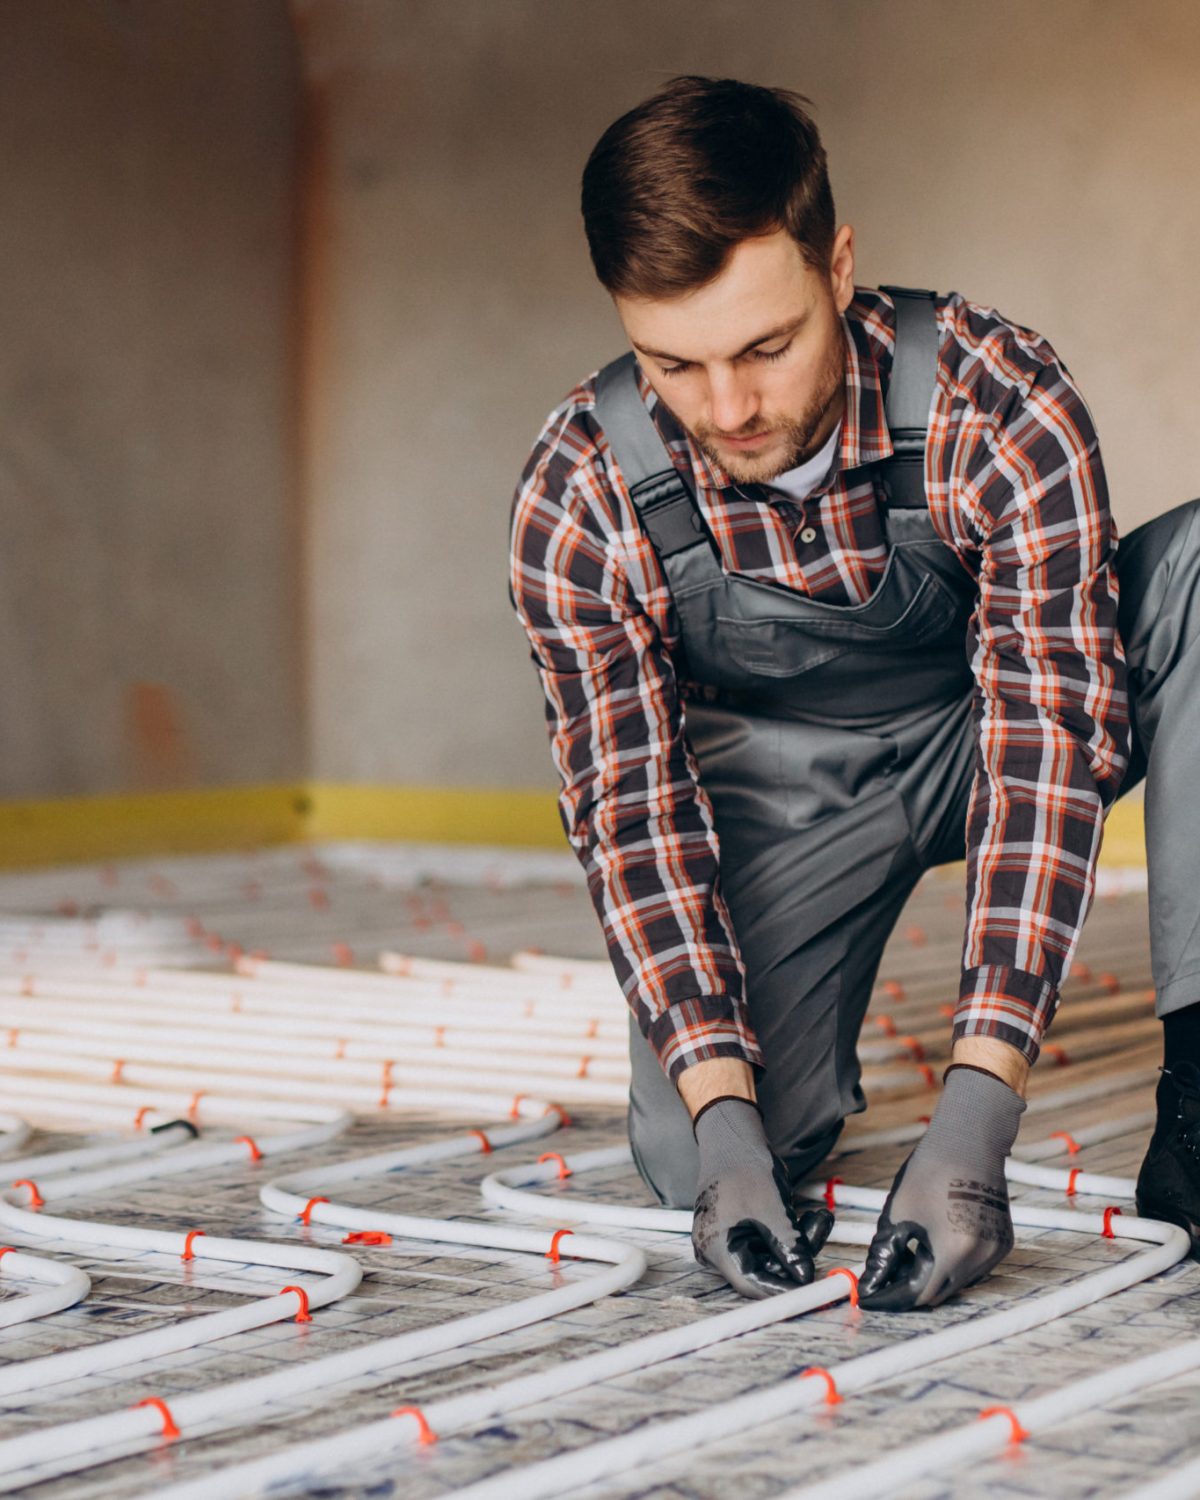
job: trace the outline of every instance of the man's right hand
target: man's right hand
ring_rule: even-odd
[[[813,1257],[826,1242],[834,1217],[827,1209],[808,1209],[798,1221],[790,1205],[791,1191],[786,1171],[769,1146],[757,1106],[745,1099],[724,1097],[704,1105],[693,1123],[701,1161],[691,1237],[697,1261],[719,1273],[742,1296],[759,1299],[813,1281]]]

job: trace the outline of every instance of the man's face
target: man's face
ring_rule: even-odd
[[[845,350],[840,316],[853,297],[853,231],[844,225],[836,238],[829,271],[821,273],[808,266],[792,238],[783,230],[739,243],[716,278],[699,290],[663,301],[616,296],[617,311],[649,384],[709,457],[739,483],[764,483],[815,455],[835,428],[844,410]]]

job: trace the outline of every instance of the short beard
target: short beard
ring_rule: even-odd
[[[753,436],[755,431],[782,434],[784,438],[783,458],[767,462],[764,469],[764,460],[724,453],[717,448],[708,429],[700,429],[692,433],[693,439],[712,464],[728,473],[734,481],[744,483],[765,483],[801,465],[816,455],[828,439],[829,432],[823,430],[830,409],[841,398],[844,388],[846,363],[844,332],[839,320],[837,327],[837,340],[823,369],[817,391],[799,418],[764,418],[756,428],[736,436]]]

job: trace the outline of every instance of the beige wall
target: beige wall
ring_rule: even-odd
[[[309,582],[315,770],[323,778],[553,786],[538,686],[505,595],[505,558],[510,491],[543,417],[576,380],[622,349],[617,324],[591,275],[578,216],[578,177],[589,148],[608,122],[677,70],[722,73],[801,89],[814,99],[829,151],[839,213],[858,227],[861,278],[957,289],[1047,334],[1082,383],[1101,428],[1119,522],[1125,528],[1198,491],[1189,412],[1198,316],[1194,259],[1200,240],[1200,10],[1183,0],[1122,5],[1109,0],[1011,0],[988,6],[953,0],[737,0],[503,0],[295,0],[309,78],[320,88],[323,168],[310,187],[320,203],[323,320],[315,366]]]
[[[0,5],[0,266],[0,798],[268,781],[301,773],[305,754],[300,700],[292,384],[292,191],[297,75],[294,38],[282,0],[4,0]]]

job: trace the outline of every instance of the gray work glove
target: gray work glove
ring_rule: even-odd
[[[864,1308],[896,1311],[937,1305],[954,1293],[983,1279],[1014,1246],[1004,1164],[1015,1140],[1025,1103],[1011,1088],[986,1070],[956,1064],[946,1073],[944,1090],[929,1127],[898,1173],[882,1211],[859,1283],[859,1301]]]
[[[742,1296],[759,1299],[813,1281],[813,1257],[824,1243],[834,1222],[828,1209],[807,1210],[798,1222],[791,1207],[791,1189],[786,1170],[770,1148],[757,1107],[746,1100],[725,1097],[705,1105],[693,1122],[700,1158],[692,1238],[696,1261],[719,1273]]]

